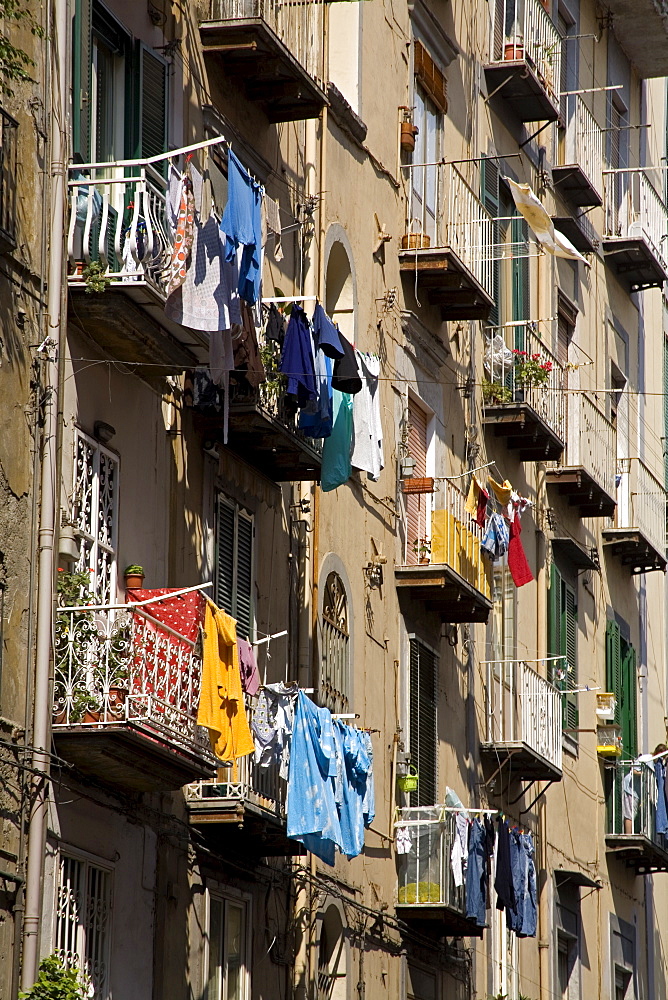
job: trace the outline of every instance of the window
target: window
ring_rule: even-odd
[[[410,648],[409,749],[412,763],[417,769],[419,776],[418,789],[410,795],[410,806],[432,805],[437,803],[437,750],[438,746],[437,721],[438,684],[437,679],[438,657],[432,649],[416,637],[410,637]]]
[[[622,732],[623,754],[626,759],[634,759],[637,755],[637,686],[636,653],[634,647],[622,636],[619,624],[611,619],[606,625],[606,689],[615,694],[616,704],[614,723],[621,726]]]
[[[237,621],[237,635],[249,640],[253,624],[253,554],[254,516],[233,500],[222,494],[218,494],[216,516],[216,536],[215,603]]]
[[[118,519],[118,491],[119,459],[96,441],[77,430],[75,440],[74,486],[73,495],[73,517],[75,529],[80,539],[80,554],[76,568],[78,572],[90,572],[90,592],[100,604],[111,604],[115,602],[117,569],[116,562]]]
[[[577,601],[575,589],[563,578],[553,561],[551,573],[551,582],[548,607],[548,634],[549,656],[554,657],[563,657],[563,659],[551,660],[551,680],[564,694],[562,701],[562,724],[565,731],[577,729],[579,715],[578,711],[577,680],[578,675],[577,652]],[[577,733],[570,732],[572,738],[577,738]]]
[[[407,975],[406,994],[407,1000],[437,1000],[437,979],[434,973],[421,968],[410,962],[407,962]]]
[[[429,494],[410,493],[405,496],[407,528],[406,533],[406,564],[411,565],[417,564],[421,557],[428,559],[428,553],[425,548],[430,527],[429,522]],[[427,413],[409,397],[408,403],[407,452],[408,457],[414,460],[413,475],[417,478],[425,478],[427,474]]]
[[[636,1000],[637,994],[634,971],[637,967],[636,929],[633,925],[611,913],[610,917],[612,974],[612,981],[614,985],[614,1000]]]
[[[556,884],[555,902],[556,906],[556,972],[557,982],[556,995],[559,1000],[580,1000],[580,969],[579,946],[581,927],[580,896],[579,887],[570,882],[559,879]]]
[[[347,992],[347,956],[343,925],[340,913],[336,906],[332,904],[327,908],[322,921],[318,954],[318,981],[317,996],[318,1000],[346,1000]]]
[[[513,660],[515,656],[516,616],[516,595],[517,591],[508,567],[506,556],[501,561],[494,565],[493,578],[493,609],[492,622],[493,626],[492,653],[492,658],[499,661],[506,660]]]
[[[338,713],[348,712],[350,707],[349,620],[347,595],[343,582],[336,572],[330,572],[326,580],[323,598],[322,623],[322,647],[320,688],[319,692],[320,704]]]
[[[633,994],[631,989],[632,981],[632,974],[628,971],[615,966],[615,992],[614,994],[615,1000],[630,1000]]]
[[[410,231],[421,233],[429,237],[432,246],[438,246],[437,231],[439,201],[438,180],[440,175],[438,166],[415,166],[411,171],[412,190],[411,194]],[[433,164],[441,158],[442,152],[443,115],[427,94],[423,87],[416,83],[414,91],[413,123],[419,128],[412,160],[416,164]]]
[[[664,464],[664,485],[668,490],[668,303],[664,303],[664,320],[665,328],[663,344],[663,405],[664,409],[663,420],[663,438],[662,442],[663,446]]]
[[[93,990],[94,1000],[106,1000],[110,996],[109,983],[109,958],[111,903],[111,872],[89,861],[62,854],[60,860],[56,922],[56,936],[55,949],[67,966],[77,969],[89,979]]]
[[[231,899],[209,895],[207,947],[207,975],[206,988],[203,1000],[246,1000],[249,994],[247,951],[247,909],[245,901]]]

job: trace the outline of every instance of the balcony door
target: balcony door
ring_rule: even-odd
[[[431,246],[438,245],[437,237],[439,205],[442,194],[439,189],[440,170],[436,163],[441,157],[443,118],[442,114],[420,85],[415,83],[413,121],[418,129],[413,156],[413,162],[418,165],[411,170],[412,185],[409,230],[429,237]]]
[[[405,564],[416,565],[422,560],[427,562],[430,531],[430,494],[406,494],[406,553]],[[427,474],[427,413],[410,398],[408,404],[408,456],[414,460],[414,478],[425,478]]]

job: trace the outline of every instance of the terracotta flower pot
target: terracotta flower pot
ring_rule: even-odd
[[[129,574],[124,577],[126,590],[133,589],[143,589],[144,575]]]
[[[115,686],[110,686],[109,691],[109,710],[114,716],[121,717],[125,715],[125,704],[128,692],[126,688]]]
[[[420,233],[408,233],[401,237],[401,246],[403,250],[408,250],[425,249],[430,247],[430,238],[428,235]]]
[[[401,148],[407,152],[413,152],[415,148],[415,138],[419,131],[418,127],[409,122],[401,122]]]
[[[504,50],[504,60],[509,61],[520,60],[524,58],[524,53],[523,42],[518,42],[516,43],[511,41],[505,43]]]

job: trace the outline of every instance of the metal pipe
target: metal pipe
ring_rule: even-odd
[[[49,750],[51,713],[50,694],[50,665],[54,571],[54,539],[56,523],[56,485],[55,480],[57,413],[57,381],[54,377],[53,363],[47,361],[42,449],[40,523],[38,535],[38,573],[35,680],[33,718],[33,767],[48,774],[50,766]],[[51,147],[50,166],[51,188],[47,315],[49,333],[58,343],[58,365],[62,366],[65,328],[62,321],[64,241],[65,171],[68,82],[67,66],[68,0],[52,0],[51,56],[54,61],[50,94]],[[42,911],[42,875],[47,813],[47,779],[36,775],[33,781],[33,797],[29,820],[21,986],[24,991],[30,989],[37,977],[39,953],[39,934]]]

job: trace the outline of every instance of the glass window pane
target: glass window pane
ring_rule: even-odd
[[[243,994],[243,966],[244,934],[243,907],[229,902],[228,901],[226,911],[225,939],[227,982],[227,987],[225,1000],[242,1000]]]
[[[223,959],[222,951],[223,915],[223,902],[210,896],[209,905],[209,946],[207,988],[206,1000],[222,1000],[222,963]]]

